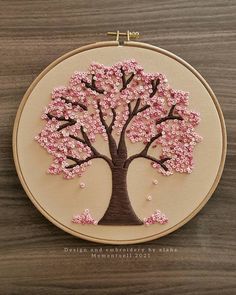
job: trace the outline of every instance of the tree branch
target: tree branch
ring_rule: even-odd
[[[78,137],[73,135],[69,135],[69,137],[73,138],[73,139],[78,141],[88,146],[91,150],[93,154],[91,157],[92,157],[91,159],[90,157],[84,160],[86,160],[87,161],[82,160],[85,162],[89,161],[89,158],[90,158],[90,161],[93,158],[101,158],[105,160],[109,165],[111,168],[113,165],[112,160],[107,157],[107,156],[102,154],[98,151],[97,150],[92,144],[87,135],[82,126],[81,127],[81,131],[83,138],[84,139],[82,139]],[[77,164],[73,166],[75,167],[76,165],[80,165],[78,164]],[[74,160],[73,158],[72,160]],[[79,159],[78,161],[80,161]],[[73,168],[72,166],[71,168]]]
[[[132,111],[131,108],[130,102],[128,105],[129,109],[129,116],[122,129],[118,146],[118,154],[122,153],[121,152],[127,155],[127,153],[125,143],[125,133],[127,128],[129,124],[136,115],[141,112],[145,110],[151,106],[149,105],[147,105],[139,109],[140,104],[141,100],[142,99],[138,98],[134,107]]]
[[[132,119],[133,118],[133,114],[134,112],[136,113],[140,104],[140,98],[138,98],[135,105],[133,110],[132,111],[131,104],[132,103],[128,103],[129,115],[129,116],[123,127],[121,132],[120,139],[118,147],[118,151],[121,145],[121,143],[124,138],[126,129],[127,129],[128,125]]]
[[[72,164],[65,167],[65,168],[70,169],[75,167],[79,165],[79,166],[93,159],[100,158],[106,161],[110,167],[111,168],[113,167],[113,163],[112,162],[107,156],[100,154],[96,155],[89,156],[88,158],[87,158],[83,160],[78,159],[71,156],[67,156],[67,159],[71,160],[75,162],[75,164]]]
[[[182,117],[178,115],[174,115],[173,113],[176,106],[177,105],[172,105],[172,106],[169,111],[168,115],[156,121],[156,125],[157,125],[168,120],[183,120],[183,118]]]
[[[147,109],[150,108],[150,105],[146,105],[144,106],[138,110],[137,111],[134,115],[136,115],[141,112],[142,112]]]
[[[99,155],[99,153],[92,144],[85,131],[84,130],[83,126],[81,126],[80,131],[81,129],[81,133],[85,142],[87,145],[92,151],[94,155]]]
[[[109,128],[103,116],[102,107],[101,109],[100,99],[99,101],[98,99],[97,104],[98,107],[100,120],[102,124],[105,128],[107,130]]]
[[[69,126],[75,125],[77,121],[73,119],[69,118],[67,120],[64,116],[58,117],[53,115],[49,113],[46,114],[49,119],[52,120],[54,118],[59,121],[64,121],[68,123],[66,123],[61,125],[57,130],[58,131],[59,131]]]
[[[120,92],[126,89],[128,85],[132,80],[134,77],[134,73],[131,73],[131,74],[128,79],[126,79],[125,72],[123,69],[124,68],[119,69],[121,70],[122,75],[121,79],[122,77],[122,83],[123,85],[121,89],[120,88]]]
[[[101,107],[100,102],[98,99],[97,105],[98,107],[100,120],[106,131],[108,137],[109,147],[110,152],[112,159],[116,159],[117,157],[117,146],[116,142],[109,129],[109,127],[106,122],[103,116],[102,108]]]
[[[155,80],[151,80],[152,90],[151,94],[148,96],[151,98],[156,94],[158,86],[160,83],[160,79],[158,78]]]
[[[69,105],[69,103],[73,105],[74,106],[80,106],[83,110],[87,111],[88,110],[87,106],[86,106],[83,104],[79,102],[74,102],[64,97],[61,97],[61,100],[64,100],[66,104],[67,102]]]
[[[132,111],[131,107],[131,103],[129,101],[128,106],[129,113],[130,115]]]
[[[82,139],[78,137],[73,135],[69,135],[69,137],[84,144],[86,145],[86,144],[85,140]]]
[[[124,168],[128,168],[131,162],[135,159],[140,158],[144,158],[152,161],[153,162],[157,163],[158,164],[166,171],[168,171],[168,169],[164,163],[168,160],[172,159],[168,157],[161,159],[157,159],[151,156],[147,155],[143,155],[140,153],[135,155],[134,155],[130,157],[125,161]]]
[[[150,105],[146,105],[142,107],[139,109],[140,103],[141,103],[141,99],[139,97],[136,102],[135,106],[133,110],[130,114],[131,117],[132,115],[132,118],[131,119],[139,113],[142,112],[147,109],[150,108]]]
[[[81,80],[81,82],[85,84],[86,87],[100,94],[103,94],[104,92],[104,90],[102,89],[98,89],[100,88],[96,87],[95,81],[94,79],[95,75],[93,74],[92,76],[91,83],[88,82],[84,80]]]
[[[112,132],[112,128],[115,122],[116,116],[116,112],[114,108],[110,109],[112,110],[113,117],[111,122],[108,128],[108,130],[111,134]]]
[[[82,160],[80,160],[76,158],[71,156],[67,156],[67,159],[71,160],[75,162],[75,164],[71,164],[71,165],[65,167],[68,169],[76,167],[78,165],[80,165],[89,161],[90,160],[94,159],[95,156],[91,156],[86,159]]]
[[[150,140],[146,145],[144,149],[139,153],[129,157],[125,162],[124,167],[124,168],[128,168],[128,167],[133,160],[137,158],[143,158],[148,159],[160,165],[166,171],[168,171],[168,169],[164,163],[165,163],[165,161],[172,159],[170,158],[157,159],[153,157],[148,155],[148,150],[153,142],[157,139],[163,134],[161,132],[159,133],[150,139]],[[179,120],[183,120],[183,118],[182,117],[178,115],[174,115],[175,105],[172,105],[167,116],[160,119],[156,121],[156,125],[157,125],[168,120],[172,120],[176,119]]]
[[[132,114],[136,113],[140,104],[140,98],[138,98],[134,107],[133,111],[131,111],[131,105],[129,102],[129,116],[123,127],[120,135],[120,139],[118,145],[118,153],[119,155],[123,154],[123,157],[126,158],[127,156],[127,150],[125,142],[125,133],[128,126],[134,115]]]
[[[135,105],[133,110],[131,114],[130,112],[130,116],[132,116],[137,113],[141,100],[142,99],[138,98]]]
[[[153,136],[150,140],[146,145],[142,151],[139,153],[146,156],[150,147],[154,141],[158,139],[158,138],[162,136],[162,133],[158,133],[157,135]]]
[[[147,155],[149,149],[153,142],[159,138],[160,136],[161,138],[162,133],[159,133],[157,134],[151,138],[149,142],[145,145],[144,149],[139,153],[129,157],[126,161],[124,167],[125,167],[129,168],[128,167],[133,160],[137,158],[143,157],[144,158],[148,158],[152,157]],[[162,160],[158,160],[156,161],[160,161]],[[155,159],[154,157],[153,159]]]
[[[78,165],[80,165],[89,161],[96,158],[100,158],[106,161],[110,167],[111,168],[113,167],[113,163],[111,159],[105,155],[101,154],[97,150],[92,144],[84,129],[82,125],[80,129],[83,139],[79,137],[73,135],[69,135],[69,137],[73,139],[82,143],[90,148],[93,154],[86,159],[82,160],[69,156],[66,158],[72,160],[76,163],[65,167],[68,169],[73,168]],[[53,115],[49,113],[47,114],[48,118],[52,120],[54,118],[59,121],[63,121],[68,122],[62,125],[56,130],[59,131],[69,126],[75,125],[77,121],[73,119],[69,118],[68,119],[63,116],[59,117]],[[100,118],[107,132],[108,127],[103,117],[103,116],[99,102],[98,105],[100,115]],[[116,143],[110,132],[108,132],[108,138],[109,138],[114,140],[113,145],[116,144]],[[115,115],[115,110],[113,113],[114,117]],[[112,145],[112,142],[111,144],[109,140],[109,145]],[[115,151],[117,154],[117,149]]]

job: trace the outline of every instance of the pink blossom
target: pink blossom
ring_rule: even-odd
[[[158,223],[163,225],[164,224],[168,222],[168,219],[165,214],[161,213],[161,211],[157,209],[157,210],[153,211],[155,212],[150,216],[143,219],[144,223],[144,224],[148,226],[149,225],[156,224]]]
[[[108,66],[97,63],[92,63],[87,72],[75,72],[69,80],[68,86],[61,86],[53,89],[50,103],[45,108],[42,118],[46,123],[43,129],[35,138],[38,142],[52,157],[52,163],[47,171],[51,174],[61,174],[67,179],[82,175],[91,164],[91,161],[94,157],[94,143],[100,135],[104,141],[110,143],[110,133],[121,137],[122,131],[126,127],[125,134],[131,143],[141,142],[145,145],[151,144],[156,153],[156,157],[160,161],[151,161],[151,166],[159,172],[167,176],[175,172],[184,173],[191,173],[194,167],[193,154],[194,148],[202,139],[195,130],[200,121],[199,113],[188,109],[189,93],[171,88],[166,77],[161,73],[146,73],[142,67],[134,60],[127,60]],[[137,109],[135,114],[130,121],[131,113],[135,111],[135,105]],[[110,125],[110,132],[105,129]]]
[[[92,218],[91,213],[90,215],[89,209],[86,209],[80,214],[75,215],[72,219],[72,223],[80,224],[84,225],[86,224],[90,224],[97,225],[98,222]]]

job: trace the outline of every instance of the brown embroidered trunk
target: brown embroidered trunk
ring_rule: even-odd
[[[112,193],[109,205],[104,215],[98,223],[98,224],[103,225],[142,225],[143,223],[136,215],[131,205],[128,194],[127,187],[127,168],[119,167],[114,167],[111,169],[112,175]]]

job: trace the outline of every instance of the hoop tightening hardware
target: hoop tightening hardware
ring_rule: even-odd
[[[121,41],[120,38],[121,36],[125,36],[127,37],[127,41],[130,41],[130,39],[138,39],[140,36],[139,32],[130,32],[128,29],[127,32],[121,32],[118,30],[115,32],[107,32],[107,36],[108,35],[116,36],[116,41],[120,42],[118,43],[120,44],[124,42],[125,41]]]

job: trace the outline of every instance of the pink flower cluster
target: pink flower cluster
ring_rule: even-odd
[[[143,219],[145,225],[150,225],[159,223],[160,224],[164,224],[168,222],[168,219],[165,214],[161,213],[161,211],[159,210],[155,210],[153,214],[152,215],[148,217]]]
[[[169,124],[165,123],[161,123],[160,130],[162,136],[157,139],[156,144],[161,146],[162,148],[161,158],[171,158],[165,164],[169,171],[165,171],[160,165],[153,163],[152,166],[165,175],[171,175],[175,171],[181,173],[191,173],[194,167],[193,154],[194,147],[202,140],[202,137],[197,134],[194,130],[192,123],[188,123],[188,119],[184,120],[177,120]],[[196,115],[197,119],[198,121],[198,115]]]
[[[104,140],[108,141],[108,135],[100,117],[105,121],[108,127],[113,120],[112,131],[114,136],[119,136],[136,104],[140,100],[139,109],[148,106],[145,110],[136,114],[130,122],[126,130],[126,136],[133,143],[140,142],[147,144],[158,134],[162,135],[152,143],[152,147],[156,149],[157,158],[172,158],[165,163],[168,172],[156,162],[152,162],[152,167],[165,175],[170,175],[175,171],[181,173],[185,172],[190,173],[193,168],[193,150],[196,144],[201,141],[201,137],[196,133],[194,128],[198,126],[200,119],[199,114],[187,109],[189,96],[187,92],[172,89],[164,75],[159,73],[145,73],[142,67],[134,60],[128,60],[108,66],[96,63],[91,64],[87,72],[75,72],[69,81],[69,85],[55,88],[52,93],[52,100],[45,109],[42,118],[46,123],[43,129],[36,138],[39,143],[54,158],[48,172],[52,174],[63,174],[66,179],[81,175],[91,163],[84,161],[92,156],[92,150],[88,143],[88,139],[92,145],[100,134]],[[182,120],[168,120],[158,123],[162,119],[166,117],[174,105],[174,116],[181,116]],[[153,95],[153,81],[158,81],[158,86]],[[84,162],[76,165],[74,159]],[[85,142],[82,130],[86,136],[87,143]],[[130,83],[125,84],[130,77]]]
[[[69,179],[74,177],[76,175],[81,176],[83,172],[85,172],[86,168],[92,164],[92,162],[88,161],[80,165],[78,165],[68,170],[68,165],[73,164],[73,161],[68,160],[68,156],[81,160],[87,159],[91,154],[91,149],[83,143],[76,141],[68,136],[66,136],[62,131],[61,133],[54,130],[54,121],[50,121],[41,132],[40,135],[35,138],[41,146],[47,150],[49,154],[53,155],[53,161],[48,169],[48,173],[56,175],[57,174],[63,174],[65,178]]]
[[[73,223],[80,224],[84,225],[89,224],[97,225],[98,222],[92,218],[91,213],[90,215],[89,209],[85,209],[83,213],[79,214],[74,216],[72,220]]]
[[[189,93],[181,90],[175,90],[170,88],[167,97],[167,102],[168,106],[176,105],[177,104],[183,106],[188,106],[189,102]]]

